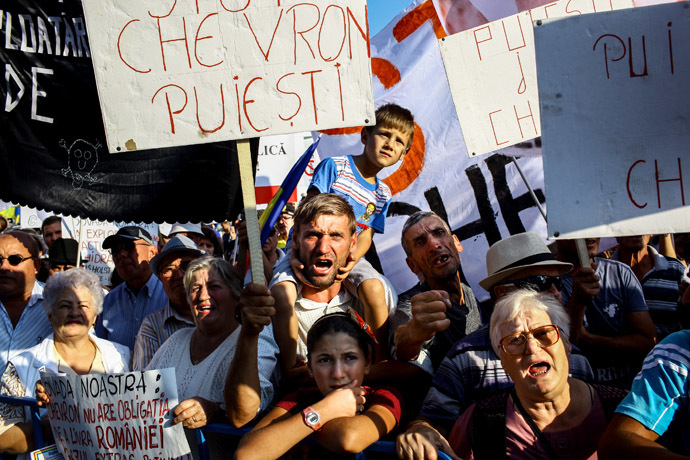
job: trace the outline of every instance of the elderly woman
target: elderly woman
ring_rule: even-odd
[[[92,373],[116,373],[129,371],[130,352],[127,347],[95,337],[89,333],[102,309],[103,291],[97,276],[87,270],[73,269],[53,274],[45,285],[43,305],[54,332],[37,345],[10,360],[0,382],[0,394],[23,397],[34,397],[36,384],[40,377],[39,371],[77,375]],[[33,445],[31,430],[30,414],[25,412],[24,407],[0,404],[0,450],[14,453],[27,452]]]
[[[603,386],[593,386],[569,376],[568,356],[570,352],[568,315],[558,300],[550,294],[542,294],[527,290],[518,290],[501,299],[496,305],[490,321],[491,342],[504,368],[515,384],[514,389],[496,394],[473,405],[458,419],[449,438],[449,443],[457,455],[465,459],[480,458],[561,459],[584,459],[597,458],[597,444],[618,404],[626,392]]]
[[[174,409],[174,423],[182,423],[185,428],[194,429],[202,427],[224,412],[233,425],[239,427],[250,421],[272,401],[278,350],[270,325],[270,316],[274,314],[273,299],[265,286],[251,285],[240,294],[240,275],[227,261],[210,255],[192,261],[185,274],[184,282],[196,327],[182,329],[169,338],[157,351],[146,369],[175,367],[180,404]],[[211,457],[224,458],[219,439],[209,435]],[[240,359],[233,359],[236,354]]]

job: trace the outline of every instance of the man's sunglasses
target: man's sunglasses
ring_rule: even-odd
[[[115,244],[110,250],[111,254],[114,256],[120,252],[120,251],[124,250],[129,253],[130,253],[136,248],[134,247],[139,245],[146,246],[151,246],[147,243],[136,243],[132,241],[126,241],[126,242]]]
[[[36,257],[30,256],[26,257],[22,257],[21,255],[16,254],[6,257],[0,256],[0,266],[5,261],[3,260],[7,260],[10,265],[13,266],[17,266],[23,262],[27,260],[33,259]]]
[[[550,290],[552,286],[555,286],[556,290],[560,291],[561,289],[562,281],[560,276],[555,276],[537,275],[520,279],[508,281],[503,283],[498,284],[502,286],[514,286],[520,289],[529,289],[538,292],[542,292]]]

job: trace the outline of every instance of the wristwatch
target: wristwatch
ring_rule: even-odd
[[[313,430],[316,431],[320,430],[322,426],[321,423],[321,417],[319,413],[311,407],[306,407],[302,412],[303,420],[305,424]]]

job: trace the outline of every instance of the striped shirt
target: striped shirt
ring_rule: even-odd
[[[95,330],[98,337],[119,343],[133,349],[136,335],[145,317],[151,313],[165,306],[168,300],[161,283],[156,276],[152,275],[140,291],[136,295],[124,282],[118,286],[105,296],[102,313],[98,317]]]
[[[143,370],[151,360],[155,353],[164,342],[178,330],[188,327],[194,327],[195,323],[191,320],[183,317],[168,302],[164,307],[148,315],[142,323],[136,338],[133,354],[132,370],[137,371]]]
[[[677,453],[690,455],[690,397],[688,393],[690,361],[690,330],[684,330],[670,335],[660,342],[650,353],[645,360],[642,369],[633,382],[632,390],[615,411],[636,420],[649,430],[653,431],[661,436],[658,442]]]
[[[32,289],[32,293],[27,305],[24,309],[16,326],[14,328],[4,305],[0,301],[0,314],[1,318],[0,325],[0,365],[3,372],[11,358],[40,343],[43,339],[53,332],[47,316],[42,306],[43,300],[43,283],[36,281]]]
[[[647,246],[648,251],[654,263],[654,267],[642,277],[641,283],[644,297],[657,330],[657,338],[660,340],[673,332],[680,330],[680,326],[677,314],[679,295],[679,288],[685,268],[677,259],[661,255],[651,246]],[[619,260],[620,256],[618,249],[611,256],[611,260]]]
[[[392,195],[388,186],[377,178],[375,184],[368,183],[361,175],[354,164],[353,157],[348,155],[327,158],[319,163],[315,170],[310,187],[316,187],[320,193],[334,193],[344,197],[353,208],[357,222],[357,232],[369,227],[380,233],[384,233],[386,215]]]

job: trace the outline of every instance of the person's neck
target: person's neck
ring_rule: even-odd
[[[189,320],[193,319],[190,306],[186,303],[184,305],[180,305],[176,303],[174,303],[171,299],[170,303],[170,307],[176,312],[184,318]]]
[[[58,353],[66,359],[76,353],[90,353],[93,345],[87,333],[86,335],[75,337],[55,337],[54,343]]]
[[[427,283],[430,288],[434,290],[441,290],[445,291],[449,294],[450,300],[453,304],[460,305],[464,304],[464,299],[461,282],[458,273],[454,277],[447,279],[440,280],[436,279],[431,279],[427,280]]]
[[[203,331],[198,328],[194,330],[190,343],[190,360],[196,365],[202,361],[217,349],[238,326],[234,320],[231,325],[227,325],[223,327],[219,327],[214,329],[204,329]]]
[[[653,262],[652,257],[646,245],[643,248],[637,251],[630,250],[619,246],[619,260],[627,265],[631,267],[637,278],[641,281],[644,276],[653,266]]]
[[[152,273],[150,273],[146,276],[127,281],[126,284],[129,289],[135,294],[138,294],[144,286],[145,286],[152,275]]]
[[[27,306],[31,297],[32,289],[16,296],[0,298],[0,301],[7,312],[13,326],[15,328],[24,310]]]
[[[303,284],[301,291],[301,296],[306,299],[316,302],[327,303],[331,301],[341,290],[341,283],[337,281],[327,288],[319,288]]]
[[[361,154],[353,157],[353,160],[356,168],[364,180],[375,185],[376,181],[376,177],[382,168],[379,167],[369,162],[365,154]]]
[[[572,428],[580,424],[587,416],[591,410],[592,404],[592,396],[587,383],[570,377],[562,390],[553,396],[546,395],[537,399],[528,394],[522,394],[516,389],[520,401],[527,412],[541,431],[560,431]]]

